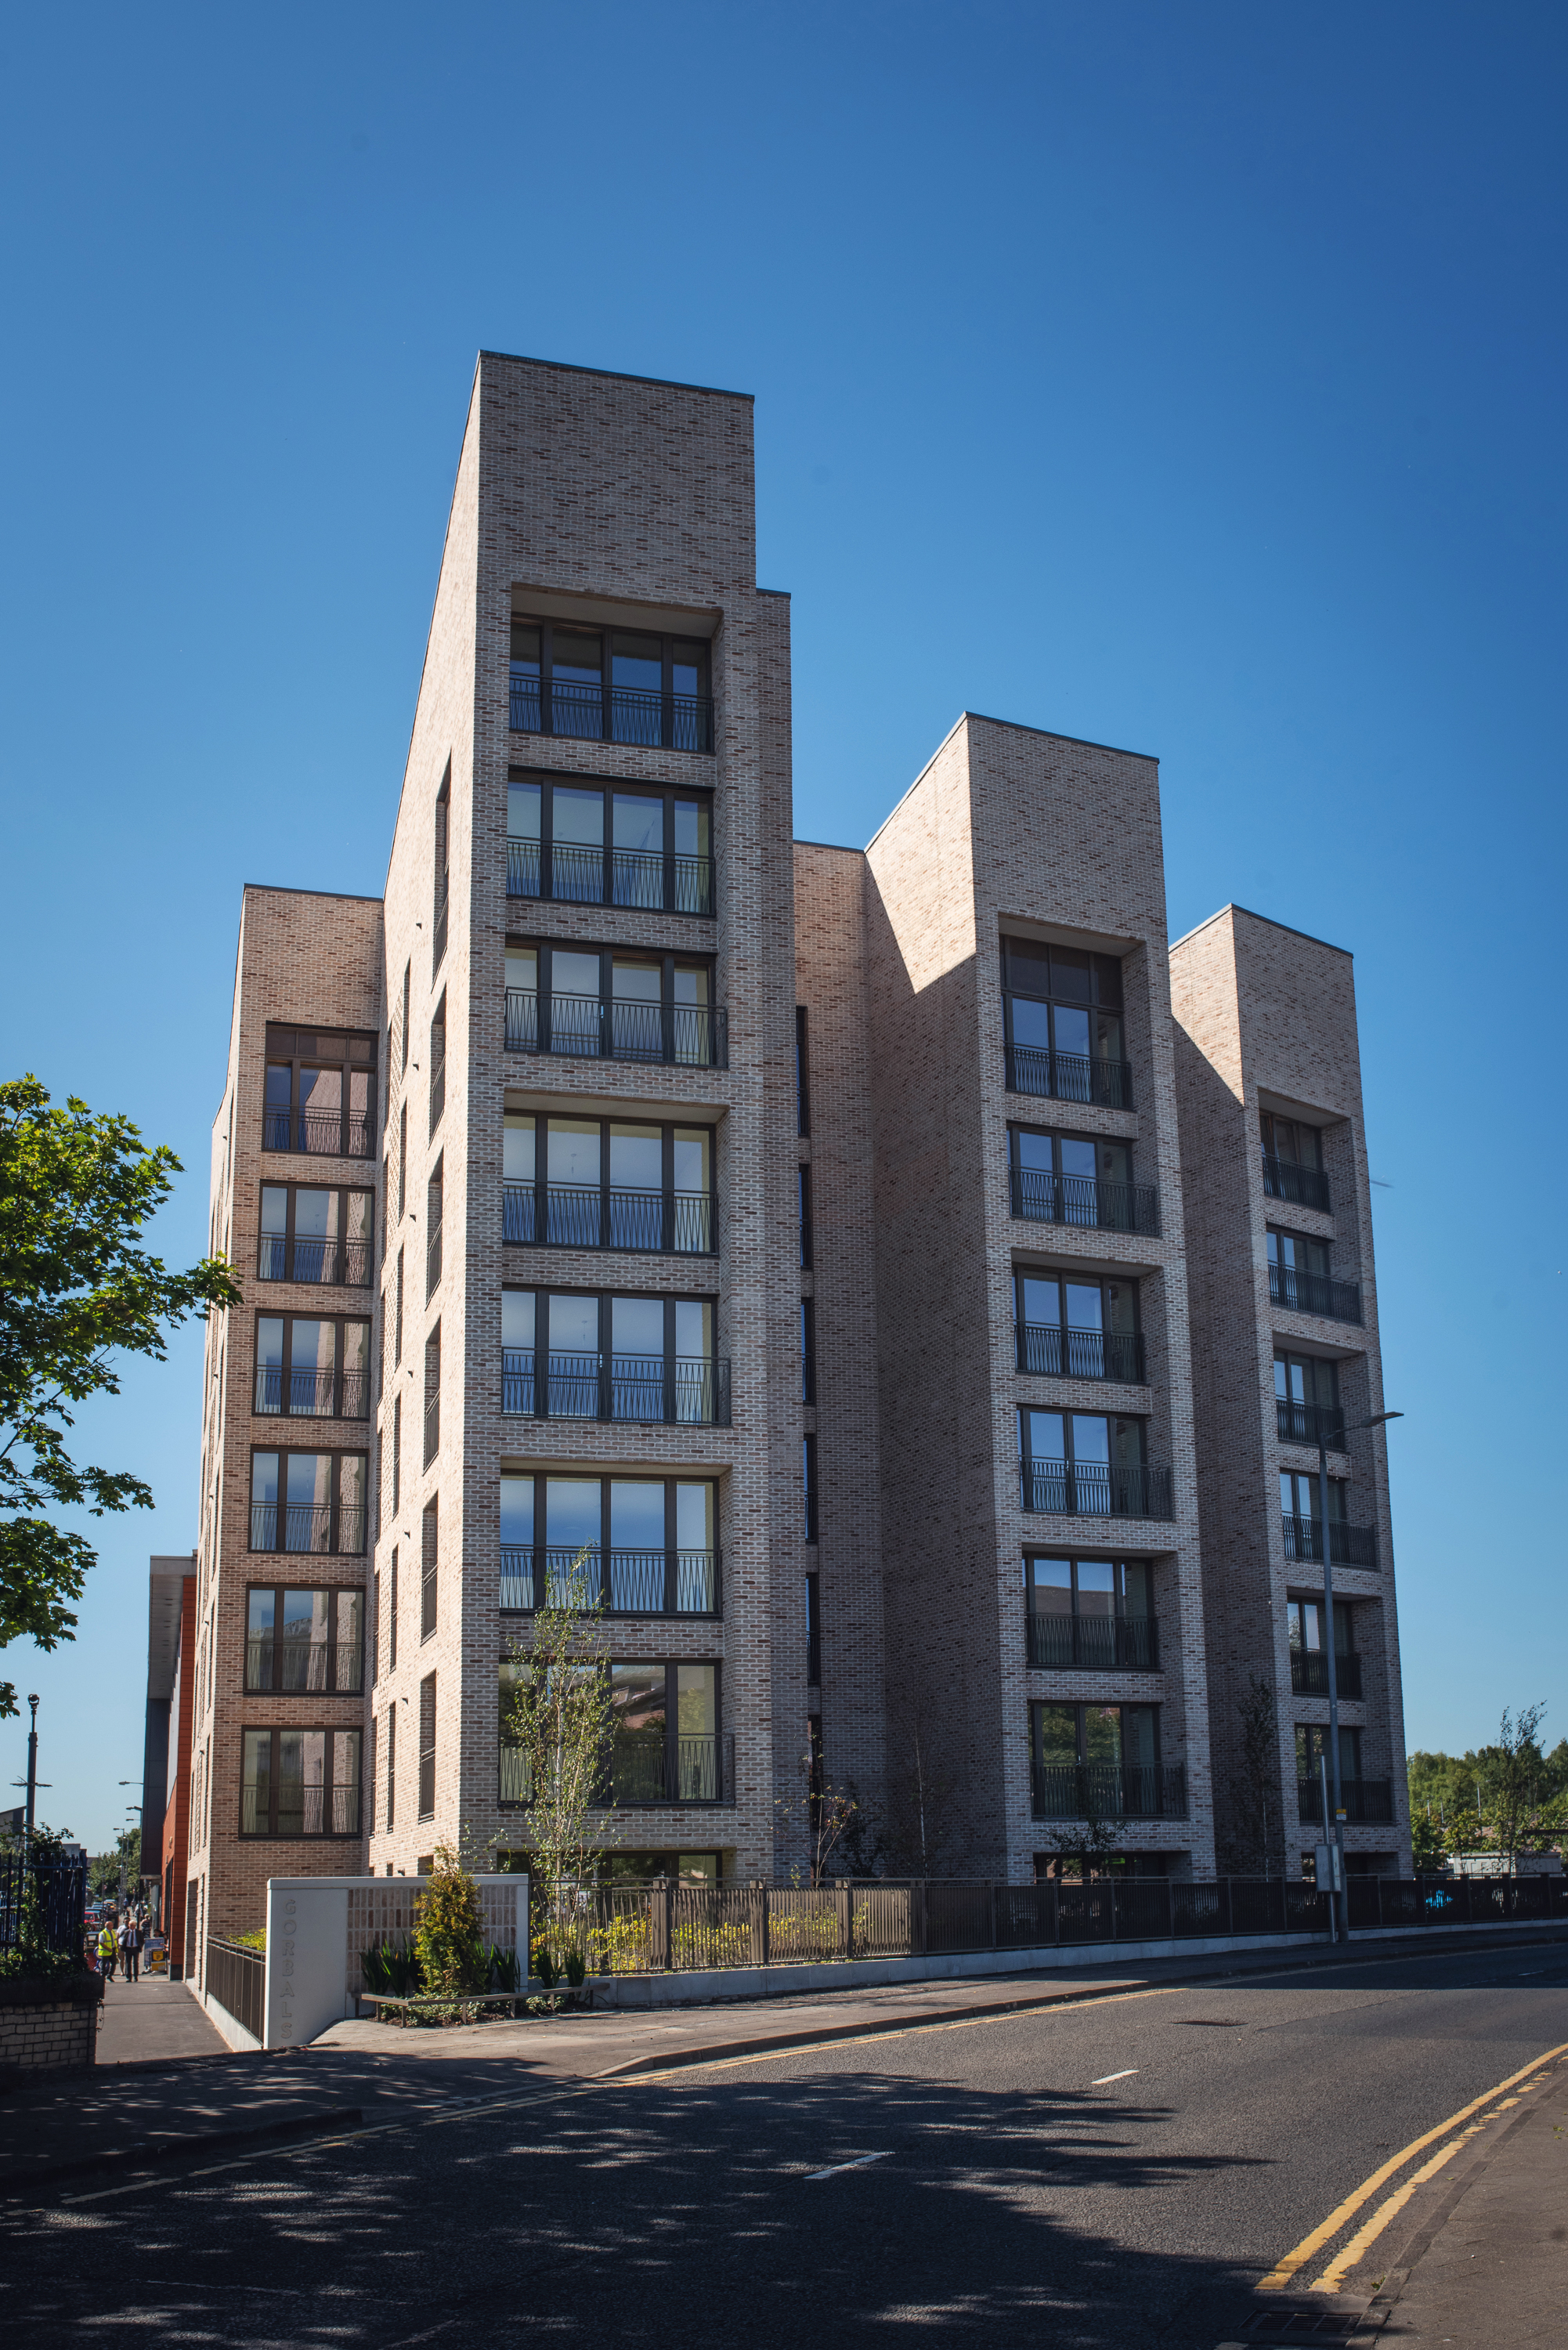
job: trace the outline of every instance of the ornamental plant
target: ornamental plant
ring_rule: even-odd
[[[432,1869],[416,1900],[413,1941],[422,1983],[432,1995],[451,2001],[464,1991],[483,1991],[487,1985],[488,1954],[483,1933],[483,1918],[478,1886],[451,1846],[442,1845],[436,1847]]]

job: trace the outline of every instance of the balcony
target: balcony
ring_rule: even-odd
[[[1316,1446],[1320,1441],[1328,1448],[1344,1451],[1346,1440],[1343,1408],[1314,1405],[1276,1397],[1278,1438],[1282,1442]]]
[[[369,1401],[368,1373],[356,1370],[341,1372],[292,1367],[286,1373],[281,1366],[264,1366],[257,1368],[254,1409],[257,1415],[367,1419]]]
[[[362,1687],[363,1673],[361,1648],[305,1638],[275,1639],[269,1634],[247,1638],[244,1689],[247,1694],[358,1694]]]
[[[1291,1681],[1293,1695],[1327,1698],[1329,1694],[1326,1651],[1304,1650],[1293,1648],[1291,1654]],[[1337,1696],[1358,1700],[1362,1696],[1362,1659],[1356,1652],[1335,1651]]]
[[[643,911],[664,912],[711,918],[716,910],[713,858],[571,844],[543,845],[538,839],[511,836],[507,843],[507,897],[582,904],[603,904]]]
[[[1022,1506],[1025,1511],[1051,1514],[1169,1520],[1174,1517],[1171,1470],[1142,1464],[1116,1466],[1025,1461],[1021,1467]]]
[[[282,1504],[252,1503],[251,1511],[250,1546],[251,1552],[308,1555],[362,1555],[365,1547],[365,1512],[362,1506],[348,1504]]]
[[[1359,1286],[1271,1263],[1269,1266],[1269,1288],[1272,1304],[1288,1310],[1359,1325],[1363,1319]]]
[[[1012,1214],[1019,1219],[1158,1236],[1160,1227],[1158,1188],[1015,1167],[1011,1169]]]
[[[502,1412],[506,1416],[658,1424],[728,1426],[730,1422],[730,1365],[727,1359],[554,1352],[541,1358],[534,1350],[506,1350],[502,1357]]]
[[[1320,1170],[1308,1168],[1263,1151],[1262,1155],[1264,1193],[1268,1196],[1326,1213],[1332,1212],[1328,1178]]]
[[[1113,1381],[1127,1384],[1146,1383],[1142,1333],[1083,1329],[1025,1323],[1015,1326],[1018,1370],[1026,1374]]]
[[[1006,1089],[1016,1094],[1126,1110],[1133,1107],[1130,1066],[1124,1062],[1057,1052],[1040,1046],[1010,1044],[1005,1046]]]
[[[1185,1772],[1183,1765],[1037,1764],[1033,1765],[1033,1810],[1036,1819],[1186,1817],[1188,1807]]]
[[[1331,1519],[1331,1560],[1333,1565],[1362,1566],[1376,1569],[1378,1564],[1376,1528],[1356,1527]],[[1284,1551],[1287,1561],[1323,1562],[1321,1522],[1286,1513],[1282,1517]]]
[[[1348,1824],[1387,1825],[1394,1821],[1392,1782],[1388,1780],[1341,1780],[1340,1798]],[[1322,1789],[1317,1775],[1298,1781],[1298,1816],[1301,1824],[1323,1825]]]
[[[718,1551],[612,1549],[607,1554],[590,1550],[585,1566],[587,1604],[601,1606],[607,1615],[620,1617],[718,1617],[722,1612],[722,1555]],[[572,1549],[502,1545],[500,1609],[504,1613],[534,1613],[543,1591],[555,1605],[566,1588],[579,1553]]]
[[[369,1159],[373,1154],[372,1121],[366,1113],[268,1107],[265,1110],[263,1149],[269,1151],[296,1151],[309,1155]]]
[[[510,1052],[534,1052],[623,1062],[727,1068],[727,1015],[722,1009],[701,1005],[555,994],[542,999],[535,992],[507,989],[505,995],[505,1049]]]
[[[257,1277],[264,1281],[291,1281],[314,1285],[369,1286],[371,1282],[370,1244],[368,1241],[341,1242],[327,1238],[296,1238],[290,1244],[283,1235],[262,1234],[258,1244]]]
[[[556,680],[546,682],[513,666],[510,681],[509,724],[511,732],[579,740],[710,754],[713,751],[713,704],[711,697]]]
[[[506,1183],[503,1191],[503,1239],[505,1243],[618,1249],[640,1253],[714,1254],[716,1202],[710,1193],[609,1188]]]
[[[1078,1616],[1029,1612],[1026,1616],[1028,1664],[1041,1669],[1158,1670],[1159,1663],[1157,1619],[1153,1616],[1119,1617]]]
[[[675,1804],[716,1804],[733,1801],[733,1737],[681,1736],[670,1742],[657,1738],[616,1740],[611,1752],[607,1796],[617,1807]],[[518,1747],[502,1744],[498,1752],[500,1804],[526,1805],[534,1798],[528,1756]]]

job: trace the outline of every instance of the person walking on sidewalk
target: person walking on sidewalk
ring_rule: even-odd
[[[120,1934],[120,1948],[125,1968],[125,1978],[128,1983],[139,1981],[141,1931],[138,1913],[133,1909],[129,1912]]]
[[[106,1981],[114,1980],[117,1949],[115,1930],[106,1917],[98,1939],[98,1953],[101,1970]]]

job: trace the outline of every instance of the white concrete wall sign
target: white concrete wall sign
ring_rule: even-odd
[[[348,1888],[357,1880],[317,1878],[268,1880],[267,1891],[267,1939],[264,2042],[268,2049],[306,2043],[348,2012],[345,1981]]]

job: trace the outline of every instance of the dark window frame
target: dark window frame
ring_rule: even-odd
[[[730,1424],[730,1362],[719,1355],[719,1296],[714,1292],[649,1292],[503,1280],[503,1294],[532,1295],[535,1301],[535,1342],[532,1349],[502,1347],[502,1411],[504,1418],[651,1426],[726,1426]],[[561,1354],[540,1343],[541,1318],[552,1295],[595,1301],[597,1347],[586,1353]],[[611,1309],[614,1300],[659,1304],[663,1309],[663,1348],[659,1357],[616,1357],[608,1341],[613,1330]],[[706,1357],[687,1357],[676,1353],[676,1308],[683,1303],[708,1307],[712,1350]],[[638,1392],[660,1385],[663,1409],[659,1419],[615,1410],[618,1376]],[[556,1381],[563,1396],[581,1397],[590,1379],[597,1381],[597,1409],[594,1413],[550,1409]],[[659,1361],[661,1373],[616,1373],[615,1362],[650,1363]],[[680,1410],[683,1388],[688,1397],[694,1386],[705,1409],[693,1418]],[[548,1353],[545,1379],[539,1378],[540,1353]]]
[[[508,770],[507,786],[537,785],[541,797],[539,837],[511,832],[508,797],[507,898],[560,904],[600,905],[630,912],[657,912],[711,920],[716,913],[715,795],[710,785],[682,785],[514,766]],[[597,891],[592,888],[592,844],[563,843],[558,864],[554,821],[554,793],[557,788],[599,792],[607,796]],[[615,796],[662,803],[662,848],[658,851],[627,851],[613,842]],[[679,852],[675,845],[677,804],[698,806],[706,818],[709,847],[706,856]],[[626,884],[651,879],[645,869],[655,859],[660,868],[658,902],[641,888],[628,895]]]
[[[362,1780],[364,1755],[362,1725],[333,1725],[312,1722],[301,1724],[243,1724],[238,1835],[242,1841],[282,1841],[289,1844],[358,1841],[361,1836]],[[277,1827],[278,1808],[280,1738],[295,1733],[325,1737],[323,1794],[336,1796],[338,1791],[334,1773],[337,1740],[346,1738],[358,1742],[352,1792],[353,1825],[289,1832]],[[266,1827],[245,1828],[244,1823],[248,1784],[245,1767],[249,1741],[266,1736],[272,1740],[268,1776],[269,1800]],[[324,1818],[329,1806],[323,1803]]]
[[[802,1458],[803,1469],[804,1542],[815,1544],[819,1540],[819,1473],[816,1436],[815,1430],[804,1433]]]
[[[586,1238],[591,1223],[587,1201],[593,1186],[551,1185],[548,1177],[548,1131],[552,1115],[566,1115],[542,1109],[504,1112],[504,1117],[533,1119],[535,1171],[533,1184],[503,1178],[503,1243],[507,1246],[589,1247],[640,1254],[710,1257],[718,1254],[718,1128],[703,1118],[659,1119],[635,1115],[570,1118],[571,1124],[599,1126],[598,1239]],[[660,1141],[661,1187],[659,1191],[660,1244],[657,1249],[614,1236],[617,1214],[611,1201],[651,1202],[656,1195],[648,1190],[612,1186],[610,1180],[610,1128],[631,1125],[658,1131]],[[673,1188],[676,1134],[698,1131],[708,1135],[709,1187],[706,1193],[678,1191]],[[680,1238],[704,1238],[702,1247],[678,1246]],[[639,1105],[628,1102],[626,1110],[636,1113]]]
[[[728,1741],[724,1726],[725,1678],[723,1659],[703,1656],[675,1656],[635,1659],[610,1654],[602,1667],[613,1690],[613,1671],[618,1665],[650,1674],[662,1669],[664,1680],[662,1750],[659,1767],[661,1793],[642,1794],[627,1792],[630,1775],[617,1771],[617,1754],[634,1743],[647,1751],[655,1742],[646,1737],[619,1738],[612,1729],[607,1762],[609,1785],[617,1811],[666,1809],[685,1812],[718,1809],[734,1802],[728,1785]],[[711,1673],[713,1732],[683,1739],[679,1721],[679,1672],[681,1668]],[[711,1794],[686,1796],[680,1793],[684,1774],[682,1746],[711,1743]],[[515,1796],[502,1796],[502,1808],[524,1808]],[[503,1729],[499,1742],[504,1752],[511,1743]],[[508,1670],[509,1659],[498,1660],[502,1674]],[[505,1707],[501,1699],[501,1719],[504,1726]],[[510,1684],[502,1679],[502,1690]]]
[[[421,1513],[421,1645],[432,1637],[438,1628],[439,1572],[439,1496],[433,1496],[425,1504]]]
[[[252,1408],[254,1418],[300,1421],[369,1421],[371,1405],[370,1386],[372,1375],[369,1347],[374,1316],[369,1314],[320,1314],[258,1306],[253,1317],[253,1367]],[[292,1360],[293,1326],[299,1320],[331,1323],[335,1331],[335,1363],[331,1373],[332,1408],[329,1411],[297,1411],[282,1399],[291,1394],[295,1374]],[[283,1351],[278,1374],[278,1401],[264,1401],[262,1385],[264,1368],[259,1360],[259,1323],[263,1319],[283,1321]],[[351,1375],[344,1369],[345,1331],[351,1326],[366,1331],[366,1356],[363,1371]],[[360,1379],[360,1409],[349,1408],[348,1382],[352,1376]]]
[[[532,953],[535,958],[535,990],[504,987],[504,1050],[509,1054],[541,1054],[620,1065],[704,1068],[727,1068],[727,1014],[718,1002],[718,958],[715,953],[508,933],[504,943],[507,953]],[[657,1051],[653,1049],[654,1024],[646,1015],[655,1009],[651,999],[614,995],[614,966],[617,959],[660,964]],[[597,996],[556,992],[553,984],[556,953],[598,958]],[[707,1002],[692,1005],[676,1001],[675,973],[681,970],[701,971],[708,982]],[[644,1040],[631,1045],[617,1035],[616,1005],[640,1016],[627,1025]],[[597,1007],[592,1022],[586,1009],[565,1022],[556,1015],[557,1003]],[[586,1050],[585,1040],[592,1025],[594,1050]]]
[[[540,1591],[547,1586],[553,1555],[560,1566],[576,1555],[552,1551],[547,1540],[547,1511],[541,1489],[553,1472],[600,1482],[599,1541],[590,1558],[590,1575],[597,1572],[606,1615],[629,1620],[722,1621],[722,1554],[721,1539],[721,1477],[675,1470],[652,1475],[639,1469],[576,1471],[564,1463],[504,1473],[531,1478],[534,1482],[534,1535],[530,1544],[501,1544],[501,1615],[533,1614]],[[619,1482],[664,1485],[663,1605],[657,1608],[615,1607],[616,1559],[630,1562],[632,1573],[652,1565],[653,1552],[618,1550],[612,1539],[612,1485]],[[697,1485],[708,1487],[714,1547],[705,1554],[687,1551],[679,1544],[678,1486]],[[682,1591],[702,1593],[704,1586],[711,1605],[701,1608],[681,1605]],[[604,1563],[610,1561],[609,1591],[604,1592]]]
[[[379,1035],[376,1032],[304,1028],[268,1023],[265,1030],[263,1151],[326,1158],[372,1159],[377,1142]],[[340,1071],[342,1083],[337,1149],[313,1148],[306,1139],[311,1130],[303,1120],[325,1118],[326,1112],[309,1110],[300,1100],[300,1076],[304,1070]],[[289,1096],[286,1108],[274,1097],[271,1072],[285,1067],[290,1069]],[[366,1102],[359,1112],[352,1108],[352,1078],[361,1076],[366,1079]]]
[[[258,1190],[257,1279],[270,1283],[292,1282],[313,1287],[373,1287],[371,1256],[375,1243],[375,1191],[373,1186],[311,1183],[293,1179],[272,1180],[264,1179]],[[296,1233],[296,1195],[304,1190],[327,1191],[335,1196],[339,1233],[336,1239],[306,1236],[302,1242]],[[260,1231],[261,1192],[282,1190],[286,1195],[286,1227],[282,1236]],[[321,1250],[324,1265],[329,1250],[334,1269],[330,1278],[299,1274],[299,1250]],[[358,1240],[347,1237],[350,1201],[357,1199],[369,1202],[366,1231]],[[362,1268],[355,1278],[355,1267]]]
[[[800,1257],[800,1270],[813,1271],[815,1245],[812,1170],[810,1162],[801,1162],[799,1166],[798,1208]]]
[[[250,1515],[248,1551],[254,1555],[289,1557],[367,1556],[370,1492],[370,1451],[319,1445],[257,1443],[250,1447],[251,1476],[247,1500]],[[332,1459],[332,1499],[326,1504],[261,1503],[254,1501],[254,1461],[260,1453],[277,1456],[284,1490],[286,1495],[287,1462],[295,1457],[318,1458],[324,1451]],[[296,1507],[328,1510],[330,1543],[326,1550],[297,1550],[256,1543],[261,1511],[272,1513],[275,1536],[277,1510]],[[343,1463],[351,1460],[361,1464],[363,1503],[344,1504],[341,1494]],[[351,1513],[358,1517],[360,1539],[357,1547],[345,1547],[340,1539],[345,1516]]]
[[[421,1823],[434,1818],[435,1810],[438,1705],[436,1670],[421,1677],[419,1686],[419,1777],[416,1818]]]
[[[1021,1221],[1159,1236],[1160,1222],[1158,1187],[1137,1180],[1135,1139],[1128,1137],[1085,1134],[1026,1119],[1012,1119],[1007,1126],[1011,1214]],[[1092,1178],[1067,1172],[1061,1167],[1063,1143],[1091,1145],[1096,1152],[1096,1172]],[[1052,1164],[1048,1170],[1024,1166],[1020,1147],[1024,1136],[1050,1144]],[[1099,1172],[1099,1153],[1115,1149],[1126,1153],[1126,1178]]]
[[[1127,1008],[1122,958],[1002,932],[999,941],[1006,1090],[1040,1098],[1066,1099],[1127,1110],[1134,1107],[1130,1065],[1127,1059]],[[1057,1037],[1057,1010],[1116,1018],[1117,1054],[1079,1054],[1060,1045]],[[1047,1013],[1048,1045],[1020,1044],[1015,1036],[1014,1001],[1044,1005]],[[1088,992],[1056,985],[1056,960],[1077,954],[1087,960]],[[1015,969],[1015,950],[1046,960],[1045,993],[1033,983],[1039,972]]]
[[[1135,1275],[1102,1274],[1070,1265],[1014,1263],[1012,1282],[1016,1368],[1023,1375],[1092,1379],[1128,1385],[1147,1385],[1141,1318],[1140,1282]],[[1024,1284],[1028,1281],[1056,1283],[1060,1316],[1056,1325],[1030,1323],[1024,1315]],[[1096,1331],[1068,1324],[1065,1290],[1067,1284],[1100,1290],[1102,1320]],[[1110,1290],[1118,1285],[1132,1293],[1132,1327],[1127,1330],[1114,1329],[1110,1320]]]
[[[512,615],[509,672],[509,732],[558,739],[606,742],[627,747],[713,754],[712,639],[622,624],[598,624],[518,611]],[[614,682],[615,639],[659,642],[662,685],[659,691]],[[555,638],[556,630],[599,639],[599,683],[597,691],[585,681],[555,681]],[[697,653],[698,691],[694,694],[675,693],[676,650]],[[538,634],[537,675],[532,675],[534,653],[517,643],[520,631]]]
[[[248,1580],[245,1586],[245,1657],[243,1673],[243,1691],[245,1696],[270,1695],[306,1697],[359,1697],[364,1694],[368,1595],[364,1584],[328,1585],[317,1583],[280,1584]],[[337,1636],[337,1610],[335,1603],[328,1612],[328,1638],[326,1646],[327,1681],[322,1690],[287,1690],[279,1676],[285,1593],[291,1589],[327,1596],[335,1602],[340,1595],[357,1596],[360,1602],[360,1632],[353,1655],[358,1677],[352,1683],[340,1683],[338,1676],[343,1646]],[[251,1613],[254,1596],[269,1591],[275,1598],[274,1632],[269,1654],[273,1670],[270,1681],[253,1680]]]

